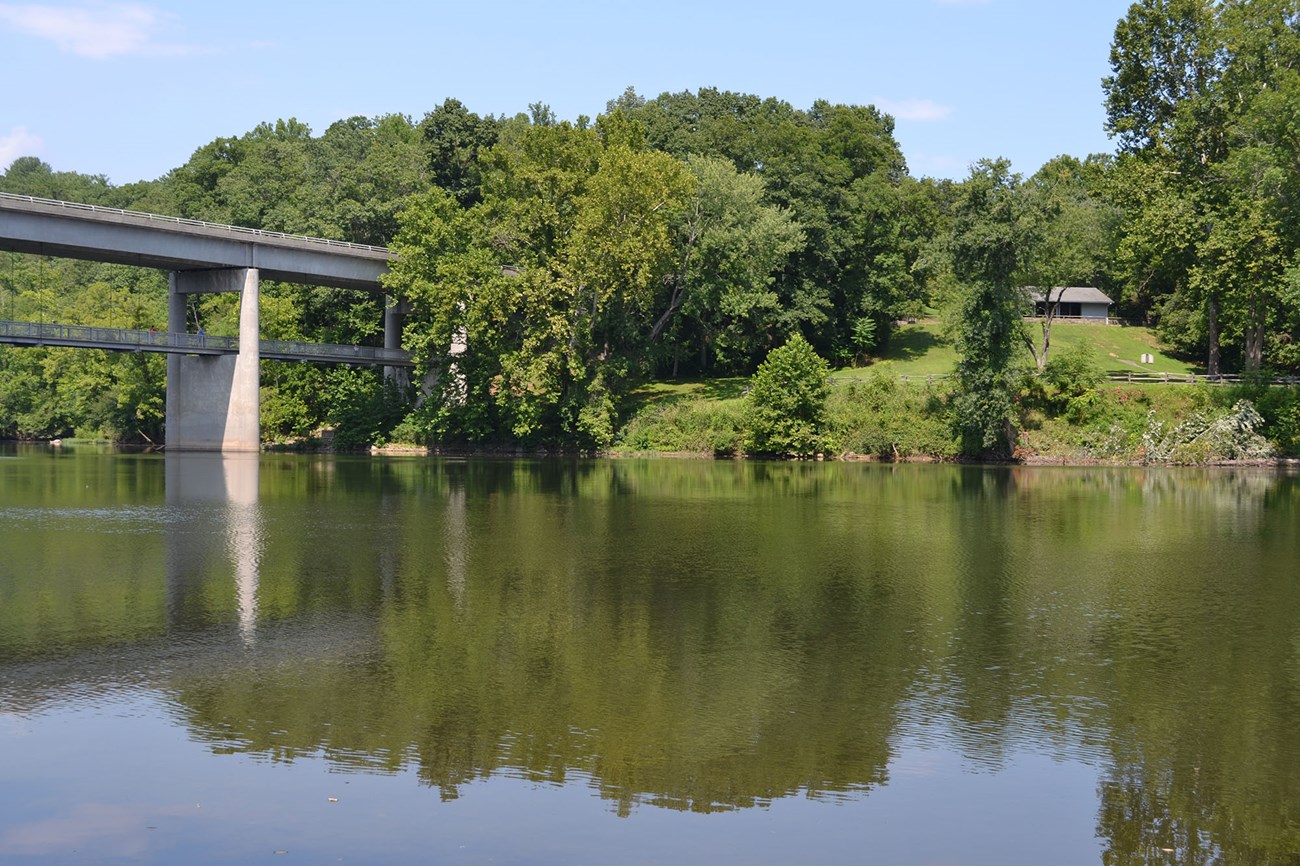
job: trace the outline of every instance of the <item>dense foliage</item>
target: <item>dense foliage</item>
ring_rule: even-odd
[[[398,115],[340,120],[318,136],[297,120],[280,120],[200,146],[186,163],[157,180],[121,186],[22,157],[0,174],[0,190],[394,247],[401,257],[385,287],[411,309],[403,336],[419,367],[410,393],[387,391],[379,372],[264,362],[263,433],[269,439],[305,438],[332,427],[340,444],[397,439],[477,446],[599,448],[624,438],[639,386],[653,380],[751,375],[771,350],[798,337],[834,366],[863,363],[886,350],[899,320],[939,312],[947,319],[960,354],[957,389],[943,407],[965,454],[1009,457],[1016,447],[1016,423],[1051,391],[1082,420],[1085,396],[1064,397],[1052,351],[1052,317],[1026,325],[1027,287],[1097,286],[1117,301],[1116,314],[1156,326],[1171,349],[1215,371],[1300,372],[1300,41],[1300,0],[1139,0],[1117,25],[1103,91],[1116,155],[1059,156],[1024,178],[1002,160],[981,160],[961,182],[912,178],[893,134],[893,119],[873,107],[815,102],[805,110],[773,98],[706,88],[645,98],[629,88],[599,118],[562,121],[540,102],[514,117],[481,116],[450,98],[417,121]],[[0,436],[98,435],[152,442],[163,436],[163,364],[156,358],[73,350],[0,348]],[[164,327],[164,276],[113,266],[0,254],[0,306],[6,319]],[[266,283],[261,310],[263,337],[372,345],[381,342],[384,297]],[[232,296],[196,297],[188,316],[213,335],[233,334],[238,320]],[[736,426],[705,437],[720,446],[746,434]]]
[[[1112,75],[1104,81],[1109,131],[1117,137],[1121,151],[1108,188],[1124,215],[1124,232],[1114,257],[1131,302],[1161,324],[1165,339],[1191,352],[1203,353],[1208,370],[1280,368],[1296,370],[1300,301],[1295,288],[1300,275],[1300,201],[1297,197],[1300,107],[1300,6],[1291,0],[1216,3],[1212,0],[1141,0],[1118,25],[1111,51]]]
[[[825,449],[829,366],[800,335],[795,335],[784,345],[772,350],[753,376],[750,390],[746,397],[746,449],[752,452],[784,455],[809,456]]]

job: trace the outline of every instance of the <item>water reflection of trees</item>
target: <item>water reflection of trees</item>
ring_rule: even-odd
[[[543,780],[583,773],[623,810],[639,800],[698,810],[744,806],[797,791],[830,794],[869,787],[883,780],[895,714],[914,672],[909,635],[920,631],[916,601],[868,582],[838,554],[823,564],[788,562],[793,534],[789,509],[738,509],[708,521],[683,520],[678,505],[565,494],[522,497],[492,491],[476,496],[450,496],[440,514],[414,510],[393,530],[406,540],[380,619],[381,648],[364,664],[256,673],[258,686],[230,677],[183,684],[180,695],[195,723],[226,746],[283,755],[322,748],[340,760],[393,767],[411,764],[449,797],[468,780],[504,770]],[[467,552],[441,549],[468,533]],[[266,731],[250,730],[247,720],[268,719]],[[290,727],[284,718],[320,720]]]
[[[193,731],[217,748],[281,760],[321,753],[342,768],[415,771],[450,798],[472,780],[504,772],[543,781],[585,778],[624,813],[638,803],[702,810],[740,808],[797,792],[844,797],[884,783],[897,738],[936,739],[981,765],[996,765],[1022,747],[1089,762],[1100,769],[1098,833],[1107,839],[1106,862],[1287,862],[1299,845],[1300,597],[1295,477],[1262,472],[755,464],[694,462],[284,461],[263,463],[259,520],[258,643],[244,664],[172,671],[164,680]],[[153,604],[123,632],[192,631],[241,620],[234,570],[205,561],[178,596],[189,615],[167,621]],[[19,587],[2,585],[0,639],[38,653],[37,625],[11,626],[37,608]],[[109,572],[45,608],[70,619],[133,579]],[[311,652],[274,653],[276,634],[299,623],[320,632]]]

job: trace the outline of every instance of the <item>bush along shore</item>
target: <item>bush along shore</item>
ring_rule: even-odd
[[[1007,453],[972,452],[964,446],[956,382],[948,379],[917,383],[881,371],[856,380],[831,380],[826,363],[798,337],[772,352],[751,378],[647,386],[617,431],[611,447],[594,452],[612,455],[658,455],[902,461],[971,461],[1058,464],[1149,464],[1194,465],[1290,462],[1300,456],[1300,389],[1262,384],[1126,384],[1109,382],[1083,351],[1062,351],[1040,372],[1028,367],[1014,371],[1013,413],[1006,422],[1013,448]],[[416,448],[418,453],[472,450],[524,454],[546,449],[504,443],[498,448],[457,448],[456,443]],[[392,454],[410,450],[399,428],[375,450]]]
[[[1195,465],[1285,462],[1300,457],[1300,394],[1293,388],[1140,385],[1124,386],[1105,385],[1068,396],[1038,386],[1020,408],[1014,451],[1009,457],[963,455],[952,413],[952,391],[939,385],[906,383],[882,376],[833,388],[828,398],[820,448],[755,453],[747,449],[746,401],[692,396],[660,401],[639,411],[628,421],[612,454],[674,454],[852,459],[919,462],[973,460],[1051,464],[1150,464]]]

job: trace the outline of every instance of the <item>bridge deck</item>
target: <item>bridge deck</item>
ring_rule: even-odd
[[[0,193],[0,250],[89,260],[171,270],[257,268],[261,278],[381,293],[379,280],[396,254],[384,248],[83,204]]]
[[[0,343],[31,346],[62,346],[103,349],[113,351],[139,351],[199,355],[237,354],[238,338],[150,330],[124,329],[50,323],[0,321]],[[274,340],[260,340],[259,347],[260,358],[376,366],[414,367],[409,352],[396,349]]]

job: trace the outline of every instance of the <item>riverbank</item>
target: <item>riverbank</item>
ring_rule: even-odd
[[[1136,385],[1101,383],[1095,386],[1059,387],[1035,382],[1019,396],[1014,462],[1091,465],[1168,463],[1190,465],[1300,457],[1300,393],[1295,388],[1194,385]],[[951,392],[946,383],[909,383],[884,375],[838,384],[828,398],[822,453],[828,458],[889,461],[955,462],[963,459],[951,416]],[[669,394],[645,402],[625,423],[612,450],[640,453],[688,453],[732,456],[744,453],[744,399],[738,395],[710,396],[701,389]]]
[[[1293,387],[1104,385],[1073,391],[1039,390],[1021,395],[1015,452],[1006,462],[1021,465],[1134,466],[1155,465],[1300,466],[1300,394]],[[941,385],[903,382],[882,376],[835,387],[828,401],[823,449],[803,459],[898,463],[980,463],[961,454],[949,413],[950,395]],[[663,392],[655,399],[645,400],[623,425],[613,446],[599,456],[740,459],[782,456],[746,454],[744,398],[728,390],[700,388]],[[434,447],[391,444],[370,449],[375,454],[500,454],[524,456],[555,454],[547,449]]]
[[[1099,384],[1094,387],[1057,387],[1036,382],[1019,396],[1013,463],[1028,465],[1293,465],[1300,456],[1300,388],[1253,386]],[[264,444],[267,451],[357,453],[393,456],[578,456],[767,459],[784,455],[746,453],[746,404],[743,379],[696,383],[658,383],[640,393],[607,449],[582,451],[519,443],[484,445],[382,441],[339,449],[326,430],[312,439]],[[946,382],[917,383],[879,374],[860,380],[840,382],[831,390],[820,435],[822,444],[809,459],[903,463],[976,462],[962,455],[951,417],[951,392]]]

